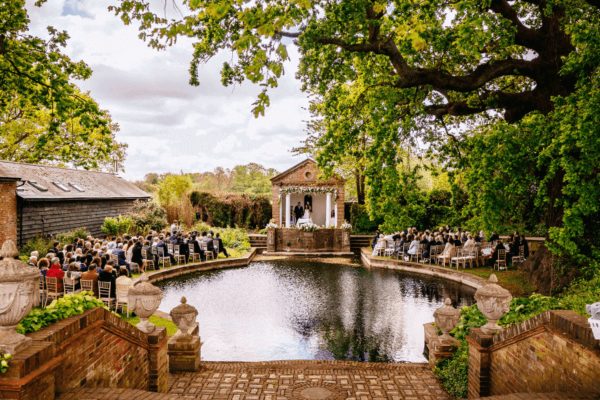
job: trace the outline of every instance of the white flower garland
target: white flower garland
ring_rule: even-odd
[[[334,187],[312,187],[292,186],[288,186],[279,189],[280,197],[282,194],[295,193],[332,193],[335,199],[338,197],[338,189]]]

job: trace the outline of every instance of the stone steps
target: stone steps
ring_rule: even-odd
[[[133,389],[107,388],[78,388],[63,393],[58,396],[56,400],[179,400],[183,399],[180,395],[163,393],[158,393],[141,390]]]

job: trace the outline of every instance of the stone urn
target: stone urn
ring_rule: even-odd
[[[20,321],[39,301],[39,287],[40,273],[38,269],[28,266],[20,260],[15,259],[18,255],[17,247],[12,240],[6,240],[2,246],[0,254],[0,353],[15,354],[25,346],[30,339],[23,335],[16,333],[15,328]]]
[[[450,345],[455,343],[457,340],[450,336],[449,333],[457,324],[460,318],[460,311],[453,307],[452,303],[450,298],[445,298],[445,305],[439,308],[434,311],[434,317],[436,326],[439,327],[443,334],[439,338],[441,343]]]
[[[146,333],[152,333],[156,329],[155,325],[148,321],[148,318],[153,315],[160,305],[163,295],[163,291],[150,283],[146,274],[142,274],[138,281],[131,286],[128,291],[128,298],[131,309],[140,319],[140,321],[136,326],[137,328]]]
[[[488,321],[485,325],[481,327],[482,332],[486,334],[495,334],[503,329],[496,323],[509,309],[512,296],[509,291],[497,284],[498,280],[495,274],[491,274],[487,284],[477,290],[474,296],[477,302],[477,307],[484,315]]]
[[[178,330],[174,336],[183,339],[191,337],[198,325],[196,319],[198,312],[196,308],[188,304],[186,297],[181,297],[181,303],[170,311],[170,315],[173,321],[178,326]]]

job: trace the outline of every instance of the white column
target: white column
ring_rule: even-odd
[[[325,225],[326,227],[330,227],[331,223],[331,204],[332,196],[331,192],[327,192],[326,195],[326,220]]]
[[[284,207],[285,207],[285,215],[286,227],[289,228],[291,224],[291,211],[290,207],[291,199],[291,195],[292,194],[288,193],[286,195]]]
[[[283,221],[283,210],[284,212],[283,203],[283,196],[280,195],[279,198],[279,219],[278,223],[279,227],[282,227]]]

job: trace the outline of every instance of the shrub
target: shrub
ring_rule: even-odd
[[[107,235],[120,235],[132,232],[134,225],[133,219],[129,216],[120,215],[116,217],[106,217],[101,227],[102,232]]]
[[[346,209],[345,214],[346,218],[353,227],[353,233],[373,233],[383,221],[380,219],[372,220],[369,215],[365,205],[363,205],[356,203],[346,203]]]
[[[62,233],[56,235],[56,239],[63,244],[74,243],[78,239],[86,239],[91,234],[84,228],[79,228],[74,230]]]
[[[7,353],[5,354],[0,354],[0,373],[6,373],[9,367],[9,366],[8,362],[12,359],[12,355]]]
[[[215,234],[219,233],[224,245],[230,252],[232,256],[240,256],[244,253],[250,250],[251,247],[248,233],[246,229],[240,228],[224,228],[212,227],[203,222],[198,222],[192,226],[191,230],[194,230],[200,232],[208,231],[212,230]]]
[[[53,240],[50,238],[36,237],[29,240],[21,247],[20,252],[20,256],[28,258],[32,251],[39,251],[40,257],[44,257],[52,245]]]
[[[205,192],[194,191],[190,195],[190,201],[197,211],[197,219],[217,227],[235,226],[249,228],[260,228],[265,226],[271,218],[272,208],[268,197],[259,195],[237,194],[216,195]]]
[[[142,233],[146,233],[150,230],[159,231],[166,227],[168,223],[166,217],[167,215],[165,210],[156,203],[152,201],[143,201],[137,200],[133,205],[132,210],[129,214],[133,221],[134,226],[137,232]]]
[[[25,316],[17,326],[17,332],[23,334],[35,332],[54,323],[72,316],[79,315],[90,309],[98,307],[105,307],[102,301],[94,297],[93,293],[87,292],[82,292],[75,294],[70,294],[53,301],[47,308],[34,308]]]

